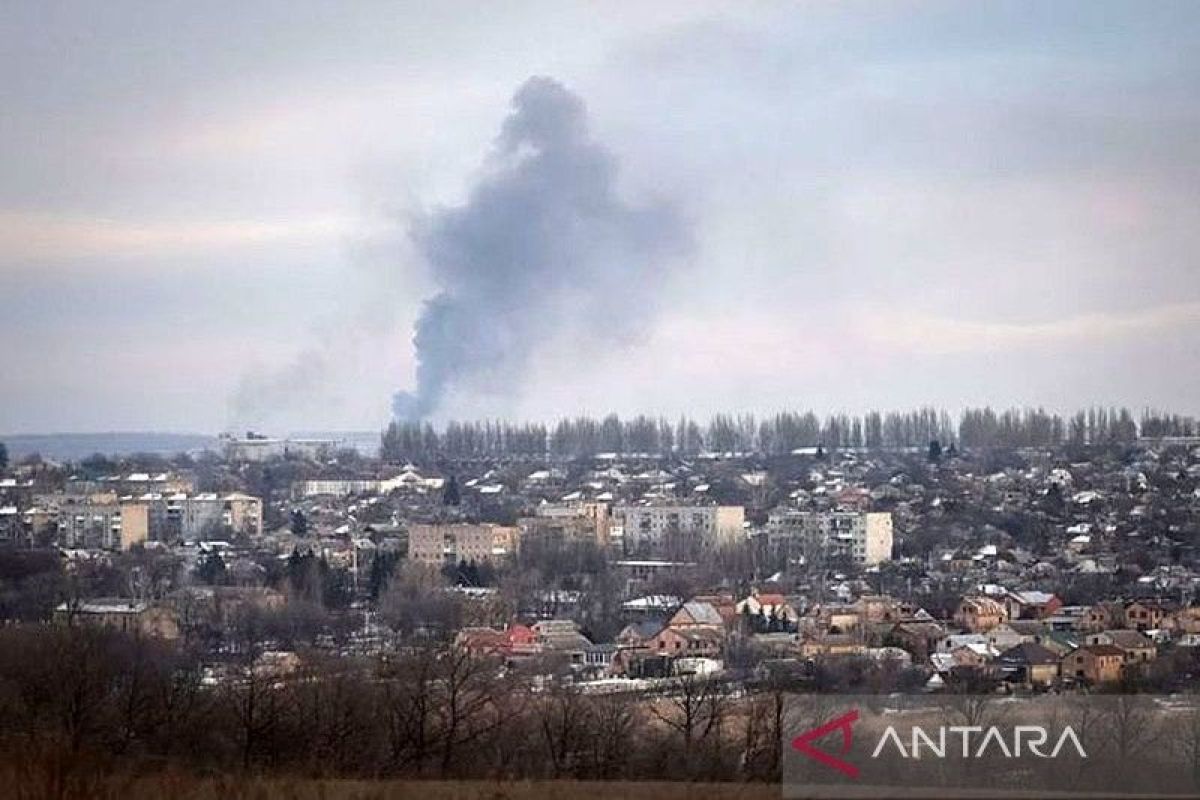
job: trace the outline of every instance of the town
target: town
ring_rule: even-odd
[[[977,693],[1188,691],[1200,683],[1200,561],[1200,431],[1190,418],[1095,409],[1065,420],[1045,412],[977,409],[952,418],[934,410],[853,418],[782,414],[764,420],[721,415],[708,422],[605,418],[542,426],[455,423],[443,429],[393,422],[373,455],[327,440],[225,435],[218,450],[172,455],[93,456],[68,464],[8,454],[0,488],[0,611],[8,625],[0,680],[24,697],[14,719],[47,712],[33,700],[23,653],[99,659],[98,641],[142,642],[162,653],[169,686],[186,662],[195,691],[241,698],[245,767],[275,757],[262,693],[355,682],[395,689],[384,675],[424,676],[393,706],[405,727],[393,743],[419,774],[459,774],[460,750],[497,725],[498,699],[480,700],[481,679],[583,716],[578,702],[622,702],[615,737],[646,715],[691,750],[707,737],[725,738],[739,700],[764,692]],[[413,691],[439,696],[456,679],[468,707],[435,747],[432,720],[414,720]],[[111,670],[140,668],[120,649]],[[611,707],[594,706],[598,726]]]

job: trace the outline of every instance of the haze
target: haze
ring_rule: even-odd
[[[518,91],[532,76],[551,80],[584,103],[590,139],[612,158],[615,208],[668,209],[672,247],[612,251],[657,260],[651,273],[614,263],[615,279],[586,281],[587,303],[568,291],[530,301],[541,323],[519,347],[519,368],[485,381],[467,377],[442,391],[432,417],[544,418],[585,412],[664,413],[807,408],[829,411],[936,405],[1041,405],[1062,410],[1098,402],[1200,413],[1200,50],[1200,6],[1190,3],[806,3],[500,4],[308,3],[7,3],[0,14],[0,431],[375,429],[391,418],[393,393],[418,389],[413,330],[426,302],[447,288],[419,234],[450,214],[468,215]]]

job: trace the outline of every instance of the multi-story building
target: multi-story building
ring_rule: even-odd
[[[262,503],[260,498],[240,493],[221,495],[213,493],[194,495],[171,495],[165,499],[165,512],[166,530],[176,533],[184,539],[198,539],[231,532],[235,534],[258,535],[262,532]]]
[[[844,557],[861,566],[871,566],[891,559],[893,543],[893,523],[891,514],[883,512],[827,511],[805,511],[789,508],[779,508],[769,514],[767,528],[768,541],[772,547],[785,549],[790,557],[798,556],[831,558]]]
[[[192,493],[195,489],[195,481],[190,476],[172,472],[154,473],[140,473],[135,472],[97,478],[77,477],[69,478],[66,482],[65,491],[70,494],[115,493],[120,496],[150,494]]]
[[[600,502],[565,502],[561,503],[543,503],[536,508],[534,517],[524,518],[518,522],[523,542],[537,537],[572,541],[591,541],[602,547],[607,546],[610,532],[610,518],[608,504]]]
[[[166,541],[201,538],[229,533],[259,535],[262,531],[262,504],[259,498],[243,494],[156,495],[149,494],[133,497],[118,497],[114,492],[81,495],[67,494],[40,495],[24,514],[28,529],[36,534],[54,525],[59,544],[65,548],[124,550],[149,540]]]
[[[343,497],[354,495],[376,494],[385,495],[398,490],[407,490],[423,493],[442,489],[446,480],[440,477],[424,477],[409,467],[402,472],[391,477],[379,478],[321,478],[296,482],[293,486],[293,494],[298,497],[330,496]]]
[[[295,484],[293,490],[294,495],[298,497],[346,497],[356,495],[381,494],[381,483],[380,479],[360,478],[328,478],[300,481]]]
[[[479,563],[503,560],[515,552],[519,538],[518,528],[487,524],[461,524],[414,524],[409,526],[409,560],[435,567],[462,561]]]
[[[39,533],[49,525],[56,525],[58,543],[69,549],[92,549],[125,550],[148,539],[150,531],[150,515],[147,503],[120,499],[113,493],[67,494],[40,496],[36,499],[34,507],[24,513],[32,533]]]
[[[230,461],[243,462],[259,462],[279,458],[300,458],[316,460],[328,457],[337,449],[340,443],[336,440],[316,439],[278,439],[247,432],[245,439],[228,434],[222,434],[220,440],[225,457]]]
[[[697,505],[672,505],[618,506],[613,509],[615,527],[621,534],[626,550],[633,551],[647,546],[654,547],[660,546],[669,535],[676,534],[694,538],[708,544],[724,544],[738,542],[744,534],[744,508],[740,506]]]

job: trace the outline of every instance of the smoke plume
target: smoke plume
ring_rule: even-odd
[[[421,419],[435,412],[450,393],[511,397],[519,393],[534,353],[542,344],[565,337],[585,355],[636,337],[652,318],[670,261],[684,251],[687,238],[675,210],[664,205],[636,206],[624,202],[616,192],[616,162],[609,152],[590,138],[584,103],[552,78],[534,77],[519,88],[479,180],[462,206],[439,209],[414,226],[413,241],[440,289],[426,304],[413,332],[417,359],[416,390],[394,395],[392,412],[400,419]]]

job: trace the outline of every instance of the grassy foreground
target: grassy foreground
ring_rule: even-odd
[[[577,798],[630,798],[634,800],[689,800],[694,797],[709,800],[779,800],[781,792],[779,785],[763,784],[601,781],[369,781],[242,777],[203,778],[177,774],[160,774],[152,778],[110,779],[81,784],[69,780],[66,785],[40,781],[21,781],[7,784],[2,794],[14,800],[57,800],[92,798],[99,800],[338,800],[396,800],[411,798],[422,800],[573,800]]]

